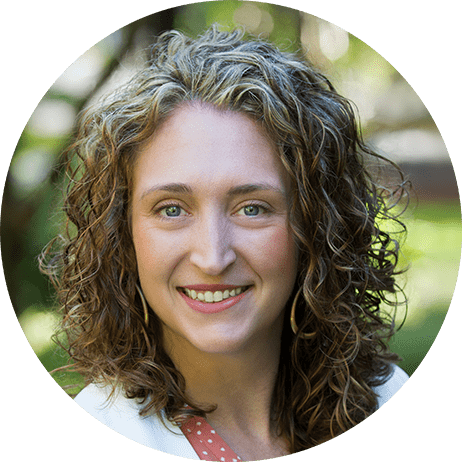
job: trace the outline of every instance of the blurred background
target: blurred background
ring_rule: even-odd
[[[446,148],[437,128],[421,100],[398,72],[384,59],[356,37],[324,20],[299,11],[271,4],[230,0],[224,1],[195,3],[163,11],[136,21],[110,35],[85,53],[56,80],[33,113],[17,145],[6,181],[2,205],[1,245],[5,276],[12,303],[26,337],[45,368],[51,370],[67,364],[67,357],[51,340],[58,317],[49,283],[38,271],[37,256],[48,242],[60,229],[62,218],[59,208],[62,198],[60,192],[62,177],[59,167],[60,153],[72,139],[76,116],[88,104],[132,75],[143,60],[143,52],[162,31],[175,28],[195,37],[213,23],[220,23],[225,30],[242,25],[249,32],[269,39],[286,51],[301,51],[327,75],[339,92],[353,101],[357,107],[365,139],[381,153],[398,163],[407,174],[414,186],[411,203],[404,217],[409,233],[402,250],[401,265],[411,267],[400,281],[409,299],[407,319],[390,346],[404,359],[401,365],[410,376],[423,359],[440,329],[449,306],[457,278],[462,240],[460,206],[456,180]],[[74,374],[59,372],[53,376],[63,386],[80,382],[80,378]],[[398,314],[398,325],[404,318],[404,311]]]

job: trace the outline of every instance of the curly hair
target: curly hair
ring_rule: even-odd
[[[187,397],[185,381],[163,348],[162,331],[158,318],[151,315],[146,326],[141,301],[137,291],[138,271],[129,222],[132,168],[138,152],[164,120],[182,103],[197,101],[245,114],[261,124],[274,142],[283,165],[293,181],[293,199],[290,212],[291,226],[299,247],[299,264],[296,286],[288,302],[282,337],[281,357],[271,411],[280,435],[286,438],[293,453],[321,443],[351,428],[376,410],[377,404],[374,387],[385,381],[392,371],[391,363],[400,359],[388,349],[387,342],[394,331],[393,317],[380,308],[384,303],[398,307],[397,295],[400,290],[396,282],[399,242],[382,227],[391,220],[405,228],[390,210],[405,181],[392,192],[376,184],[367,167],[385,161],[363,143],[352,104],[336,92],[330,81],[302,57],[280,50],[260,39],[246,40],[241,30],[222,33],[214,26],[196,40],[174,31],[161,35],[151,49],[146,64],[129,82],[82,114],[76,140],[64,154],[69,179],[65,193],[66,233],[52,241],[41,257],[41,269],[52,278],[63,312],[62,329],[66,332],[71,365],[89,381],[121,386],[127,397],[141,399],[143,415],[164,411],[170,421],[179,423],[192,414],[204,416],[214,408],[203,409]]]

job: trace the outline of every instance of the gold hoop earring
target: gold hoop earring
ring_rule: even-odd
[[[147,327],[149,323],[149,311],[147,303],[144,295],[141,289],[137,283],[136,286],[136,287],[140,297],[143,308],[144,314],[144,320]]]
[[[316,336],[316,332],[308,333],[304,333],[299,331],[297,324],[296,326],[295,315],[295,311],[298,299],[302,290],[302,288],[300,288],[297,292],[294,298],[291,309],[290,320],[291,328],[293,332],[295,335],[299,335],[300,338],[304,339],[308,339],[312,338]]]

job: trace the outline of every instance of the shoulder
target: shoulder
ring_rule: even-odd
[[[141,406],[136,400],[126,398],[121,391],[117,391],[110,398],[111,387],[92,384],[82,390],[76,397],[74,401],[100,422],[124,436],[144,445],[163,452],[188,458],[197,459],[197,455],[179,428],[166,421],[165,426],[159,414],[141,417],[139,413]]]
[[[374,388],[374,390],[377,395],[378,408],[384,404],[400,389],[409,378],[409,377],[402,369],[397,366],[393,364],[393,369],[392,373],[388,379],[385,383],[379,386]]]

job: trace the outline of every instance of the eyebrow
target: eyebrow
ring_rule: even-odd
[[[259,191],[273,191],[285,197],[285,191],[269,183],[253,183],[251,184],[246,184],[233,187],[227,192],[227,196],[231,197],[243,195]],[[193,194],[193,190],[192,187],[184,183],[169,183],[167,184],[156,185],[143,192],[141,199],[154,192],[167,192],[181,194]]]
[[[285,191],[269,183],[257,183],[253,184],[247,184],[233,187],[228,191],[227,195],[233,197],[231,196],[236,196],[248,194],[253,192],[262,191],[272,191],[284,196],[285,196]]]
[[[168,184],[156,185],[150,188],[143,192],[141,199],[150,194],[154,192],[169,192],[181,194],[192,194],[192,189],[189,185],[182,183],[170,183]]]

